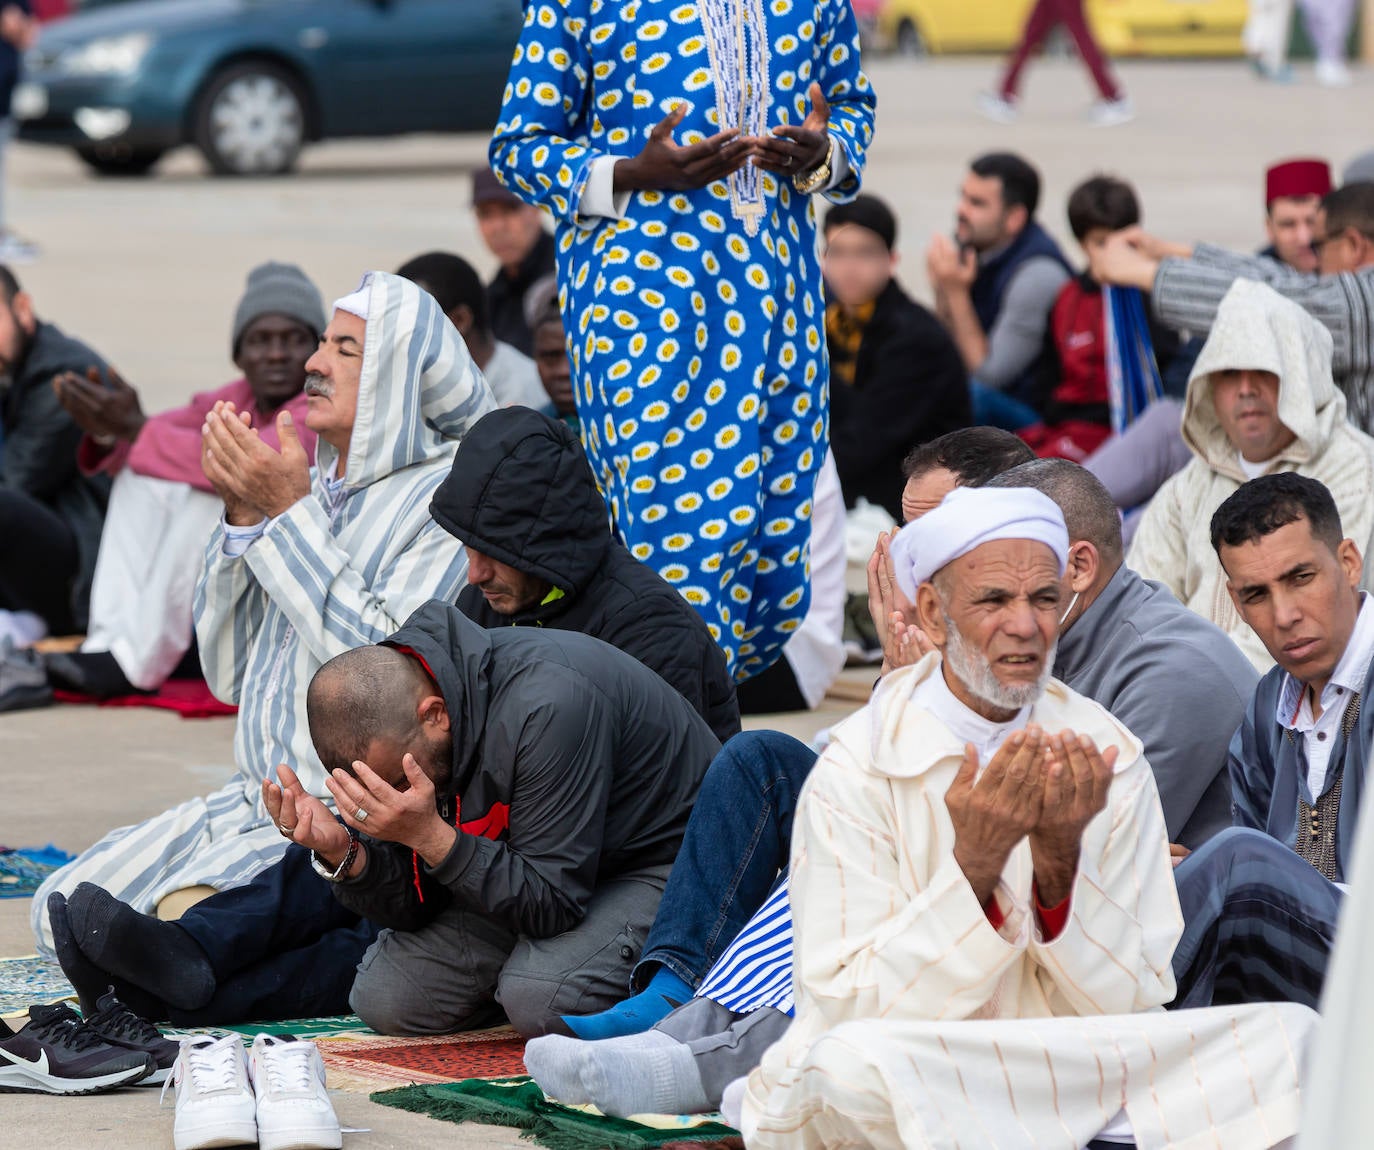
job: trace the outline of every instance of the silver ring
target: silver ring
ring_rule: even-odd
[[[360,806],[355,813],[355,820],[359,822],[364,822],[368,816],[368,812]]]
[[[794,158],[790,153],[787,157],[787,161],[785,167],[790,168],[793,164]]]
[[[279,830],[289,836],[294,834],[294,828],[288,827],[283,824],[278,823]]]

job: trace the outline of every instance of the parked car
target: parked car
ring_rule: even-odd
[[[133,175],[147,173],[169,149],[193,143],[218,175],[264,175],[289,171],[307,142],[348,137],[380,137],[415,132],[491,131],[523,18],[520,0],[136,0],[130,3],[94,5],[45,27],[25,59],[25,75],[12,104],[21,140],[70,148],[100,173]]]
[[[1091,23],[1105,50],[1112,56],[1145,55],[1176,56],[1191,55],[1233,56],[1242,53],[1241,34],[1246,18],[1247,0],[1087,0],[1086,9]],[[1033,0],[885,0],[878,18],[878,40],[909,55],[968,51],[1005,52],[1018,41]]]

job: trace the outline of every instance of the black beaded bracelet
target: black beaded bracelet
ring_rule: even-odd
[[[359,849],[360,841],[358,833],[349,827],[350,843],[344,857],[337,868],[332,873],[327,873],[312,850],[312,860],[318,873],[322,874],[328,881],[339,882],[346,874],[356,860]]]

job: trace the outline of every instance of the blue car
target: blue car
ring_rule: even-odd
[[[416,132],[488,132],[493,128],[522,19],[521,0],[141,0],[96,6],[45,27],[26,58],[23,81],[15,92],[13,113],[21,140],[73,148],[90,167],[104,174],[143,175],[170,149],[187,143],[198,147],[216,174],[265,175],[290,171],[306,142],[349,137],[379,137]]]

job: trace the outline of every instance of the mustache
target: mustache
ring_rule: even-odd
[[[324,398],[332,398],[335,388],[331,381],[319,373],[307,373],[304,387],[304,391],[307,396],[316,396]]]

